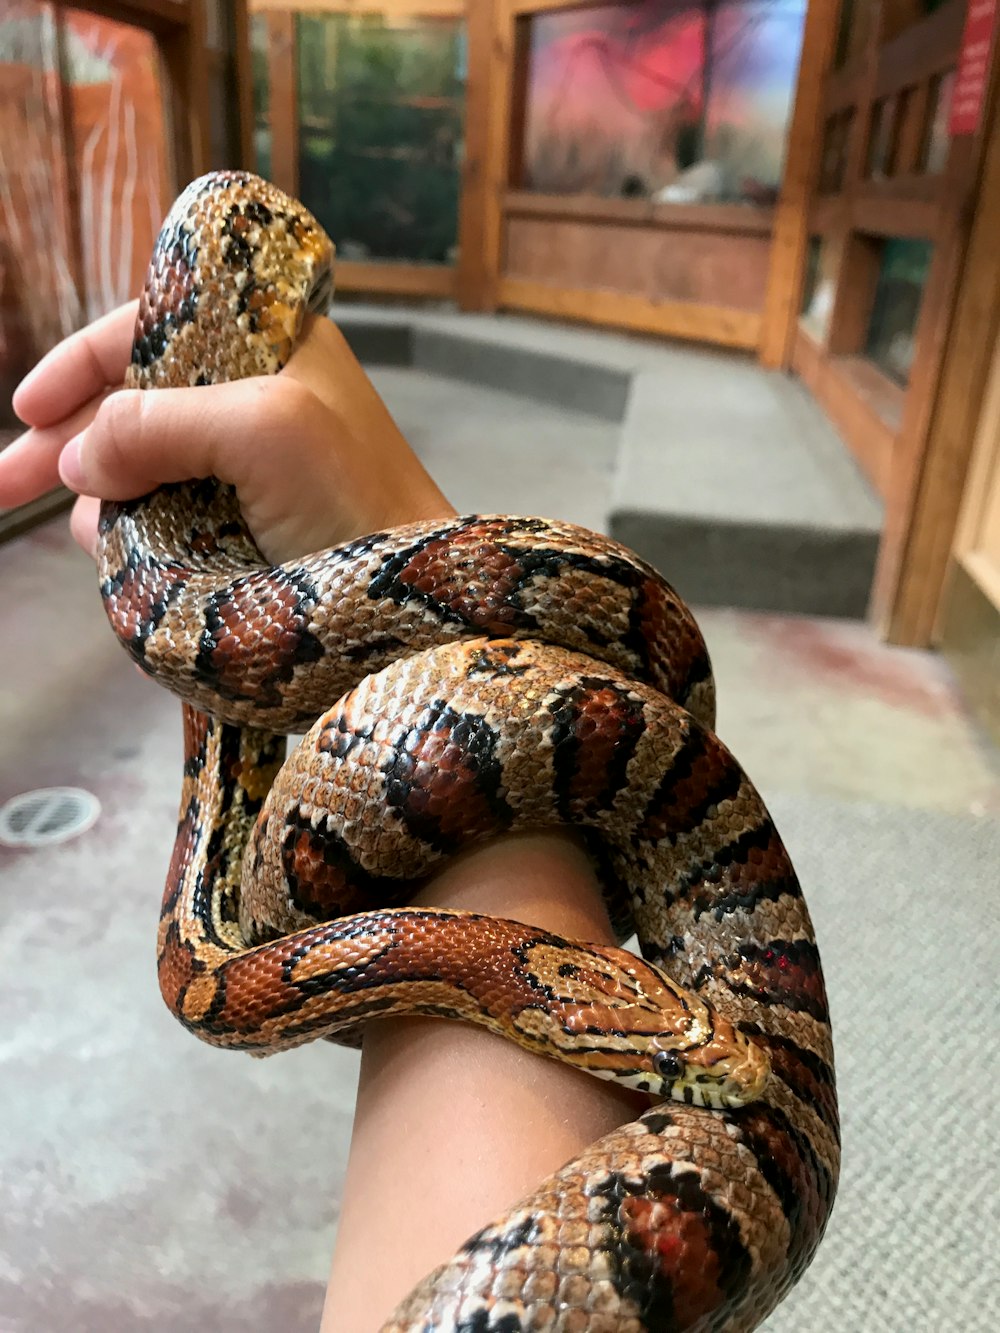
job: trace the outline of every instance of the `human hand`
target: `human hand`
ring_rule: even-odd
[[[66,339],[43,358],[14,393],[13,407],[29,429],[0,454],[0,506],[22,504],[62,482],[79,494],[70,522],[75,538],[85,550],[94,553],[99,499],[125,499],[143,495],[162,483],[212,475],[235,485],[246,521],[265,557],[278,563],[384,527],[455,513],[405,440],[336,326],[324,318],[309,317],[297,350],[279,375],[210,386],[145,391],[120,389],[130,352],[137,305],[132,301]]]

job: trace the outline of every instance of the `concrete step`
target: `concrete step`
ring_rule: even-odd
[[[882,518],[880,504],[834,431],[803,387],[789,376],[767,372],[742,355],[558,325],[514,316],[464,316],[451,311],[354,306],[335,309],[336,318],[360,358],[368,364],[404,365],[506,391],[621,423],[606,529],[658,568],[692,603],[792,613],[863,617],[872,581]]]

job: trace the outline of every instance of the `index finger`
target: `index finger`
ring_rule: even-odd
[[[57,423],[109,388],[120,386],[129,361],[138,305],[134,299],[66,338],[42,358],[16,389],[12,399],[13,410],[26,425],[42,428]]]

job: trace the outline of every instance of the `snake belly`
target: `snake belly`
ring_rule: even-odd
[[[801,1275],[818,1247],[834,1199],[839,1169],[839,1128],[829,1013],[813,928],[792,864],[756,790],[714,733],[714,687],[706,648],[690,610],[655,571],[617,543],[569,524],[536,518],[474,516],[408,525],[272,568],[253,544],[232,489],[209,478],[102,506],[98,558],[102,596],[112,627],[134,660],[183,700],[185,760],[178,832],[163,901],[157,950],[161,993],[178,1020],[206,1042],[263,1055],[321,1037],[355,1045],[370,1020],[413,1012],[478,1023],[525,1047],[651,1093],[652,1109],[599,1141],[474,1236],[402,1302],[384,1333],[663,1333],[756,1328]],[[291,353],[306,310],[325,310],[332,293],[332,245],[304,207],[248,173],[214,173],[191,184],[174,205],[158,240],[140,306],[128,383],[139,388],[209,383],[278,371]],[[406,907],[406,883],[474,841],[554,826],[577,830],[595,859],[619,940],[636,930],[643,958],[486,916]],[[309,729],[287,760],[285,735]]]

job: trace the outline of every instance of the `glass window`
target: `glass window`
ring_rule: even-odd
[[[804,0],[649,0],[639,3],[545,13],[531,17],[522,186],[545,193],[641,197],[663,202],[743,201],[773,203],[780,185],[806,5]]]
[[[821,342],[825,339],[832,313],[835,294],[835,280],[833,269],[831,247],[821,237],[810,237],[807,255],[806,270],[800,316],[801,322],[812,336]]]
[[[837,194],[843,187],[850,134],[854,120],[854,110],[848,110],[830,117],[826,123],[822,148],[818,188],[820,194]]]
[[[928,102],[928,116],[920,158],[920,168],[927,173],[937,174],[944,170],[950,148],[949,120],[950,110],[955,81],[955,71],[951,70],[937,76],[932,82]]]
[[[883,241],[873,304],[866,337],[865,354],[890,377],[904,386],[908,383],[915,347],[915,330],[932,255],[932,245],[929,241],[900,238],[891,238]]]
[[[4,388],[64,335],[135,295],[142,285],[154,240],[173,191],[168,175],[157,47],[149,32],[78,9],[61,7],[61,22],[55,23],[50,5],[20,3],[0,18],[0,385]],[[64,154],[69,144],[75,190],[69,190]],[[64,138],[59,124],[65,113],[69,134]]]
[[[456,20],[385,20],[378,16],[304,15],[298,18],[299,142],[299,195],[337,242],[339,258],[447,262],[455,259],[463,129],[465,57],[463,24]]]

